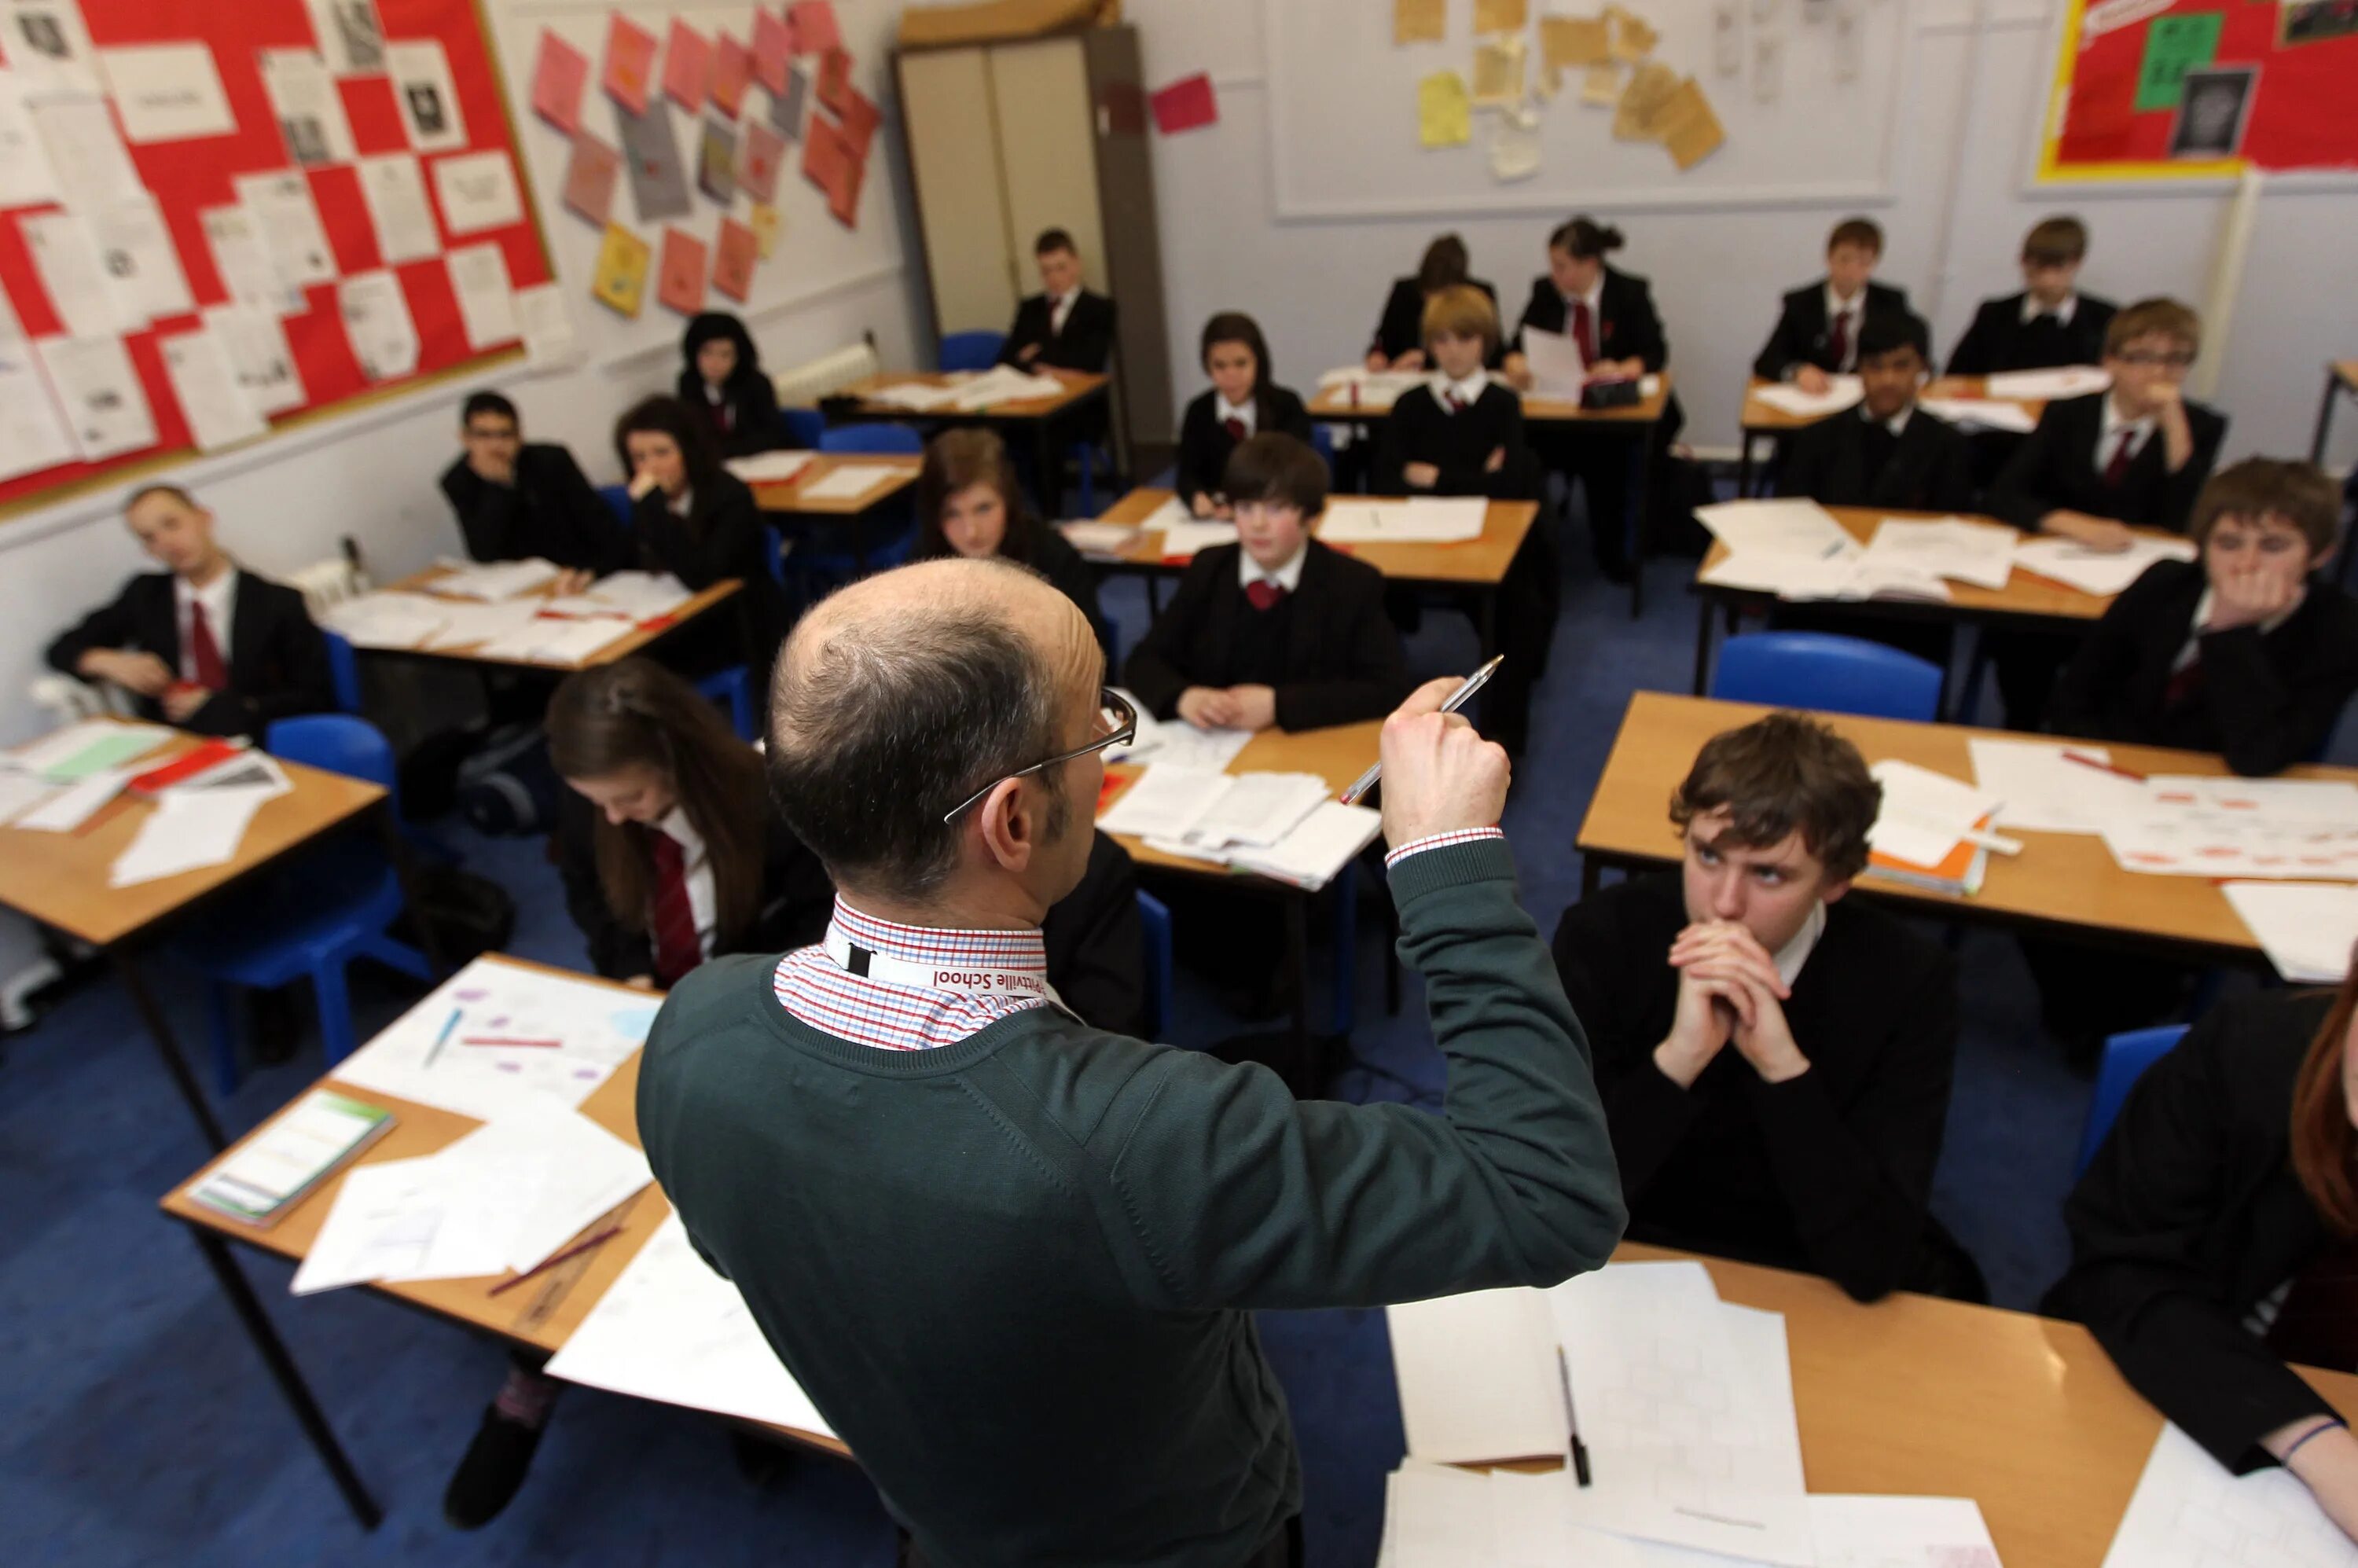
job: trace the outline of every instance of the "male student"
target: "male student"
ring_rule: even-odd
[[[1384,580],[1380,572],[1312,538],[1307,531],[1326,504],[1326,469],[1314,449],[1292,436],[1266,431],[1241,442],[1228,462],[1223,487],[1234,512],[1239,542],[1199,551],[1125,666],[1126,685],[1157,719],[1181,719],[1200,728],[1307,730],[1373,719],[1390,711],[1411,688],[1399,633],[1384,610]]]
[[[1552,946],[1567,997],[1588,1034],[1631,1221],[1630,1238],[1823,1274],[1862,1301],[1904,1287],[1978,1299],[1984,1292],[1972,1260],[1930,1218],[1927,1206],[1951,1089],[1959,1014],[1955,965],[1942,948],[1889,915],[1844,898],[1864,865],[1881,793],[1854,745],[1801,714],[1777,713],[1708,741],[1671,799],[1671,816],[1684,838],[1682,869],[1632,878],[1584,899],[1563,915]]]
[[[2200,347],[2200,320],[2193,309],[2169,298],[2150,298],[2120,310],[2107,326],[2102,366],[2113,378],[2107,391],[2049,403],[2032,434],[2012,453],[1990,487],[1986,510],[2019,528],[2065,536],[2092,550],[2126,548],[2133,524],[2183,533],[2197,496],[2212,470],[2227,425],[2225,416],[2183,397],[2183,383]],[[2076,644],[2066,635],[2014,630],[1986,638],[2009,728],[2039,729],[2055,673]]]
[[[115,685],[135,695],[140,713],[205,735],[258,735],[272,720],[336,707],[325,644],[298,591],[238,568],[216,539],[213,515],[175,484],[149,484],[134,492],[125,507],[125,519],[146,552],[168,570],[133,577],[114,601],[92,612],[49,646],[48,663],[61,673]]]
[[[2199,562],[2158,561],[2115,599],[2055,685],[2048,727],[2063,735],[2219,752],[2237,773],[2266,776],[2318,754],[2358,682],[2358,603],[2318,571],[2335,552],[2341,501],[2331,479],[2309,463],[2254,458],[2222,470],[2202,489],[2190,529],[2201,552]]]
[[[1864,391],[1860,405],[1797,431],[1788,441],[1778,486],[1780,493],[1807,497],[1826,505],[1946,512],[1970,509],[1973,499],[1966,439],[1955,427],[1916,406],[1929,363],[1929,329],[1911,310],[1871,316],[1860,330],[1856,364]]]
[[[1860,335],[1871,317],[1909,308],[1904,289],[1870,281],[1884,248],[1880,226],[1862,216],[1839,222],[1828,236],[1826,277],[1785,294],[1779,320],[1755,362],[1754,373],[1764,379],[1791,381],[1811,394],[1827,390],[1829,374],[1855,370]]]
[[[2075,285],[2089,244],[2086,228],[2077,217],[2059,216],[2041,220],[2025,235],[2019,259],[2025,287],[2021,292],[1984,301],[1952,355],[1946,370],[1950,375],[1972,375],[2096,363],[2104,351],[2106,329],[2118,308],[2109,301],[2079,293]]]
[[[590,485],[568,449],[560,445],[524,442],[517,410],[508,399],[494,391],[472,394],[462,406],[462,456],[441,475],[440,485],[456,514],[470,557],[485,562],[541,557],[566,569],[557,591],[577,592],[591,579],[630,564],[632,544],[613,512]]]
[[[1071,234],[1054,227],[1042,232],[1035,243],[1035,257],[1043,292],[1022,299],[1000,355],[1000,362],[1029,371],[1054,368],[1091,373],[1105,373],[1113,345],[1116,319],[1115,302],[1083,287],[1081,260]]]

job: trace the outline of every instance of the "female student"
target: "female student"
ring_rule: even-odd
[[[745,661],[759,689],[766,692],[767,673],[788,623],[785,603],[769,563],[776,540],[762,518],[750,489],[724,468],[705,421],[676,398],[652,397],[634,406],[618,421],[614,444],[629,480],[633,527],[642,568],[673,574],[692,591],[700,591],[727,578],[739,579],[737,636],[698,635],[692,628],[665,644],[665,663],[696,675]]]
[[[2358,1369],[2358,1314],[2349,1303],[2358,1268],[2358,971],[2335,992],[2265,993],[2217,1006],[2137,1081],[2103,1145],[2065,1206],[2073,1263],[2043,1301],[2041,1311],[2083,1321],[2136,1390],[2223,1465],[2239,1475],[2277,1463],[2305,1483],[2331,1520],[2358,1540],[2358,1444],[2340,1416],[2288,1363]]]
[[[1098,608],[1097,575],[1061,534],[1035,518],[1001,436],[987,428],[967,427],[946,430],[928,443],[917,486],[919,526],[918,559],[942,557],[1003,557],[1035,568],[1084,612],[1110,654],[1109,628]]]
[[[1496,308],[1496,290],[1490,282],[1469,277],[1469,259],[1464,241],[1453,232],[1435,238],[1426,248],[1416,275],[1396,279],[1384,305],[1379,325],[1365,359],[1368,371],[1412,371],[1427,368],[1423,327],[1423,313],[1430,300],[1447,287],[1470,286],[1489,298]]]
[[[716,446],[729,458],[794,445],[780,419],[773,384],[761,367],[758,351],[741,320],[729,312],[704,312],[690,319],[682,341],[684,364],[676,384],[679,399],[704,418]]]
[[[1240,443],[1261,431],[1279,431],[1309,444],[1313,432],[1303,402],[1295,393],[1271,381],[1270,357],[1262,332],[1249,315],[1223,311],[1209,319],[1202,334],[1200,359],[1214,385],[1187,405],[1178,437],[1175,484],[1180,496],[1197,518],[1227,517],[1231,514],[1222,483],[1228,460]]]

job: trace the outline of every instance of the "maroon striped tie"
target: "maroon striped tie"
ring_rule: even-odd
[[[703,956],[685,878],[684,856],[679,843],[659,829],[648,830],[655,875],[652,925],[657,981],[667,988],[699,965]]]

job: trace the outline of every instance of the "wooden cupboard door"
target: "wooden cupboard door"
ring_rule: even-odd
[[[986,50],[979,49],[910,51],[899,57],[901,92],[936,328],[942,334],[979,329],[1004,331],[1011,321],[1022,292],[1001,172],[1001,153],[993,103],[992,68]],[[1021,243],[1028,271],[1029,235]]]
[[[1066,38],[991,47],[990,56],[1008,226],[1020,276],[1019,296],[1038,291],[1032,258],[1036,235],[1050,227],[1066,230],[1080,249],[1085,284],[1094,292],[1109,292],[1095,158],[1095,126],[1087,64],[1079,39]]]

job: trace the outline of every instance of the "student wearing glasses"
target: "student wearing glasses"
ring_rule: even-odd
[[[2026,532],[2057,535],[2094,551],[2126,549],[2137,526],[2184,533],[2198,496],[2214,466],[2227,424],[2224,416],[2185,398],[2182,385],[2200,349],[2200,320],[2193,309],[2169,298],[2150,298],[2122,309],[2107,326],[2103,365],[2113,380],[2105,392],[2048,403],[2034,431],[2009,458],[1990,489],[1989,512]],[[2070,638],[2034,632],[2012,632],[1989,640],[2009,728],[2038,729],[2056,670],[2072,651]]]

